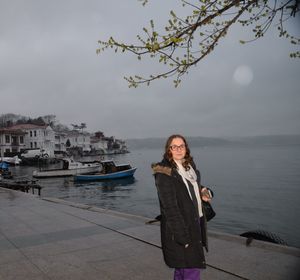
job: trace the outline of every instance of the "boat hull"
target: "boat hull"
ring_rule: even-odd
[[[75,180],[82,181],[87,181],[102,180],[121,179],[119,178],[131,177],[133,176],[137,168],[132,168],[128,170],[127,170],[110,173],[106,174],[102,174],[98,173],[98,174],[85,175],[83,174],[74,176]]]
[[[16,157],[0,157],[0,162],[4,162],[14,165],[18,165],[23,161],[19,158],[17,157],[19,156],[14,156]]]
[[[72,176],[80,174],[90,174],[94,173],[99,172],[100,166],[89,166],[91,167],[80,168],[74,169],[60,170],[56,170],[38,171],[34,171],[33,173],[33,177],[38,178],[42,178],[59,177],[63,177]]]

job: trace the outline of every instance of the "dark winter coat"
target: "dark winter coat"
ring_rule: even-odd
[[[175,268],[206,268],[203,246],[207,248],[206,221],[205,217],[201,218],[201,227],[199,224],[199,218],[197,212],[188,192],[185,184],[181,176],[174,167],[173,168],[168,161],[164,160],[160,163],[152,165],[160,204],[161,216],[161,241],[165,263],[170,267]],[[194,168],[198,178],[198,185],[201,186],[200,181],[200,172]],[[185,244],[189,244],[186,249]]]

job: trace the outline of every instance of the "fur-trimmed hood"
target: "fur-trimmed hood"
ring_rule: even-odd
[[[153,172],[154,175],[158,173],[161,173],[166,175],[171,176],[172,172],[172,168],[169,166],[167,166],[161,163],[154,163],[151,165]]]

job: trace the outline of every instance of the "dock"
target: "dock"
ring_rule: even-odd
[[[54,198],[42,198],[36,195],[8,189],[0,188],[0,280],[47,280],[51,279],[94,280],[106,280],[123,279],[134,280],[173,279],[173,269],[168,268],[164,263],[161,250],[159,224],[147,224],[148,218],[71,202]],[[247,247],[245,238],[228,234],[209,231],[209,252],[206,256],[207,269],[202,271],[201,280],[294,280],[300,279],[300,249],[254,240]]]
[[[40,197],[42,188],[38,183],[37,185],[36,180],[32,180],[26,179],[20,178],[22,179],[1,179],[0,182],[0,187],[9,189],[16,190],[28,193],[31,189],[32,194],[35,194],[35,190],[37,190],[37,193]]]

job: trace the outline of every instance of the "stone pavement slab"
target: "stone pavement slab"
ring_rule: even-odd
[[[55,279],[101,279],[105,280],[114,279],[173,279],[173,271],[164,264],[160,247],[160,236],[158,224],[146,225],[147,218],[65,201],[53,198],[42,198],[29,194],[0,188],[0,280]],[[207,269],[203,271],[203,279],[233,280],[238,279],[264,280],[299,279],[299,249],[276,245],[259,241],[253,241],[250,246],[245,246],[245,238],[216,232],[209,232],[210,251],[207,255]]]

